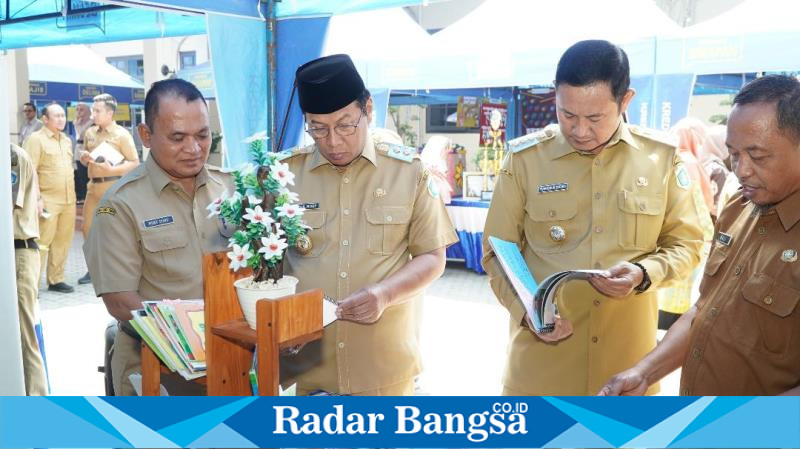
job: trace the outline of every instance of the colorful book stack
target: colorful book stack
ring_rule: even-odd
[[[133,318],[130,322],[145,342],[168,368],[189,380],[204,376],[206,372],[204,307],[204,300],[175,300],[166,299],[158,301],[143,301],[144,308],[133,312]]]

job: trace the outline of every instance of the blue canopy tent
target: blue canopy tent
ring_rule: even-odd
[[[0,49],[154,38],[208,33],[218,106],[228,149],[225,165],[237,165],[246,159],[246,147],[242,142],[247,136],[266,129],[271,135],[275,133],[277,111],[275,99],[290,93],[294,69],[301,63],[320,55],[321,41],[326,26],[319,26],[317,34],[309,33],[306,21],[324,23],[327,15],[417,4],[422,0],[349,0],[333,2],[322,0],[286,0],[281,2],[252,0],[227,0],[221,3],[196,0],[104,0],[100,2],[77,0],[7,0],[0,3]],[[287,19],[306,16],[301,26],[293,27],[286,23],[284,32],[276,24],[277,19]],[[276,27],[282,38],[276,39]],[[278,68],[285,69],[284,73],[277,73]]]

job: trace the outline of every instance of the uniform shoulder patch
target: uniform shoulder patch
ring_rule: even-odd
[[[116,209],[110,206],[101,206],[96,209],[95,215],[107,214],[113,216],[115,216],[117,213]]]
[[[675,146],[675,143],[671,141],[667,133],[659,130],[648,128],[643,127],[635,125],[627,125],[631,133],[636,135],[642,137],[673,147]]]
[[[675,166],[676,174],[676,182],[679,188],[686,190],[690,187],[691,183],[691,179],[685,164],[681,162]]]
[[[419,156],[415,148],[397,144],[381,143],[376,145],[376,149],[387,156],[396,159],[409,163]]]
[[[509,152],[513,153],[517,153],[526,149],[531,148],[541,143],[551,139],[556,135],[555,131],[549,127],[543,129],[543,130],[513,139],[507,142]]]

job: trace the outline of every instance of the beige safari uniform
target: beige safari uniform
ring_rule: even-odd
[[[48,393],[45,371],[35,331],[38,307],[38,276],[40,272],[40,257],[36,246],[15,248],[15,261],[19,316],[24,376],[27,395],[44,395]],[[15,247],[22,243],[27,246],[35,239],[39,237],[37,203],[39,191],[35,181],[33,166],[26,152],[11,143],[11,161],[13,222]]]
[[[132,291],[147,299],[179,298],[186,299],[203,298],[202,269],[202,253],[225,250],[228,237],[235,229],[226,229],[221,221],[208,219],[206,207],[226,190],[231,191],[229,176],[215,169],[204,168],[197,176],[194,198],[187,195],[180,186],[173,182],[151,157],[112,186],[95,212],[95,220],[83,249],[96,294]],[[133,395],[134,391],[128,380],[129,373],[140,372],[139,342],[122,332],[118,332],[112,361],[114,388],[118,395]]]
[[[601,153],[596,156],[580,154],[569,145],[556,126],[534,135],[510,143],[511,149],[499,175],[484,231],[484,266],[495,294],[511,314],[509,355],[504,380],[506,394],[543,395],[578,395],[595,394],[611,376],[635,364],[656,345],[657,310],[656,289],[671,281],[686,277],[698,262],[703,234],[689,190],[689,178],[673,147],[652,138],[648,132],[623,123]],[[577,281],[566,284],[558,301],[560,314],[572,322],[575,334],[555,344],[544,343],[523,324],[524,310],[499,266],[487,240],[490,235],[517,243],[535,278],[540,281],[554,272],[567,269],[607,268],[623,260],[639,262],[645,267],[652,281],[652,287],[645,293],[617,299],[601,295],[587,282]],[[562,241],[554,239],[560,228],[565,235]],[[648,393],[659,390],[656,384]]]
[[[295,175],[295,189],[306,209],[303,218],[309,227],[313,248],[307,256],[290,249],[287,260],[287,273],[299,278],[298,292],[321,287],[326,295],[341,300],[368,284],[379,282],[404,266],[411,258],[453,244],[457,238],[442,201],[414,149],[401,146],[400,138],[385,130],[372,130],[368,136],[362,154],[347,167],[337,169],[322,156],[314,145],[296,150],[285,161]],[[418,343],[418,317],[421,306],[420,295],[406,302],[389,307],[376,323],[368,325],[339,320],[326,328],[322,340],[308,345],[296,356],[285,357],[281,366],[285,374],[298,382],[299,391],[307,392],[319,389],[344,394],[413,394],[413,378],[422,371]]]
[[[138,156],[133,139],[128,130],[116,123],[112,124],[103,130],[95,124],[85,131],[83,139],[85,150],[91,152],[102,143],[106,142],[119,151],[127,161],[138,161]],[[85,201],[83,207],[83,214],[82,231],[85,239],[88,236],[96,207],[107,190],[117,179],[118,174],[114,176],[108,180],[103,179],[111,175],[103,165],[90,163],[88,167],[88,173],[89,181]]]
[[[54,133],[45,127],[31,134],[24,146],[37,172],[41,194],[46,209],[50,214],[50,218],[39,218],[40,238],[38,242],[40,247],[41,269],[47,268],[47,282],[51,285],[63,282],[65,265],[74,234],[76,203],[74,180],[72,143],[70,138],[62,132]]]

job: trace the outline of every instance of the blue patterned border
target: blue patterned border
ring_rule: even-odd
[[[120,397],[4,397],[0,399],[0,447],[118,448],[133,447],[201,447],[232,448],[278,447],[584,447],[713,448],[800,448],[800,397],[635,397],[625,398],[567,397],[284,397],[164,397],[142,398]]]

